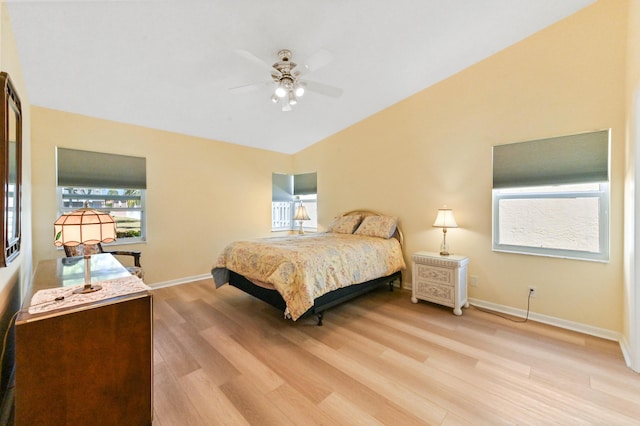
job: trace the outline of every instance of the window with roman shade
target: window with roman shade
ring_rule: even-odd
[[[609,256],[609,161],[610,129],[593,132],[494,146],[493,151],[493,250],[581,259],[607,261]]]
[[[296,202],[303,202],[311,220],[304,221],[303,225],[304,229],[317,229],[317,172],[312,173],[296,174],[295,175],[275,173],[272,174],[272,231],[292,230],[295,226],[294,215]]]
[[[144,201],[147,186],[146,175],[146,158],[140,157],[71,149],[58,147],[56,151],[57,173],[57,193],[59,214],[76,210],[85,206],[111,214],[116,221],[117,234],[119,242],[132,242],[144,240],[146,234]]]

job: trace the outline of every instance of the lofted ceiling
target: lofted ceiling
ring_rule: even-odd
[[[27,96],[32,105],[284,153],[294,153],[416,93],[589,5],[595,0],[224,0],[60,1],[6,0],[27,90]],[[339,98],[308,91],[288,113],[270,101],[273,91],[267,64],[275,63],[280,49],[290,49],[299,66],[318,58],[317,52],[330,53],[331,62],[301,76],[307,80],[343,89]],[[229,88],[263,82],[256,90],[234,91]]]

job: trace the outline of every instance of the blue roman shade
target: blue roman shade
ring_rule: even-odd
[[[67,187],[106,188],[135,189],[146,189],[146,158],[63,148],[57,147],[57,185]]]
[[[493,151],[493,189],[566,184],[598,182],[607,182],[609,178],[609,151],[610,129],[600,131],[494,146]]]
[[[292,201],[293,199],[292,192],[293,194],[293,179],[292,175],[276,173],[272,173],[272,202],[283,202]]]
[[[304,195],[317,194],[317,172],[312,173],[298,174],[294,175],[294,190],[293,195]]]
[[[317,194],[317,172],[312,173],[298,174],[294,175],[275,173],[272,174],[272,202],[293,201],[295,196],[304,195],[310,195]]]

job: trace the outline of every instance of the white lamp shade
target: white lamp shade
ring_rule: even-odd
[[[82,244],[97,244],[103,242],[108,243],[116,240],[116,228],[115,221],[111,215],[87,208],[83,208],[59,217],[54,224],[54,246],[76,246]]]
[[[300,204],[297,208],[294,216],[294,220],[310,220],[310,218],[308,214],[304,205]]]
[[[456,222],[453,214],[452,209],[444,208],[440,208],[438,212],[436,219],[432,227],[449,228],[457,228],[458,226]]]

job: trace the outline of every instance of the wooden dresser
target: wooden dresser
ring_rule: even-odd
[[[40,262],[32,283],[32,294],[25,298],[25,303],[16,320],[16,425],[23,425],[150,425],[152,421],[152,294],[145,290],[71,307],[30,314],[28,310],[32,296],[39,290],[56,287],[81,285],[84,281],[84,260],[80,258],[65,258]],[[131,278],[127,270],[110,254],[100,254],[91,257],[92,283],[122,278]]]

